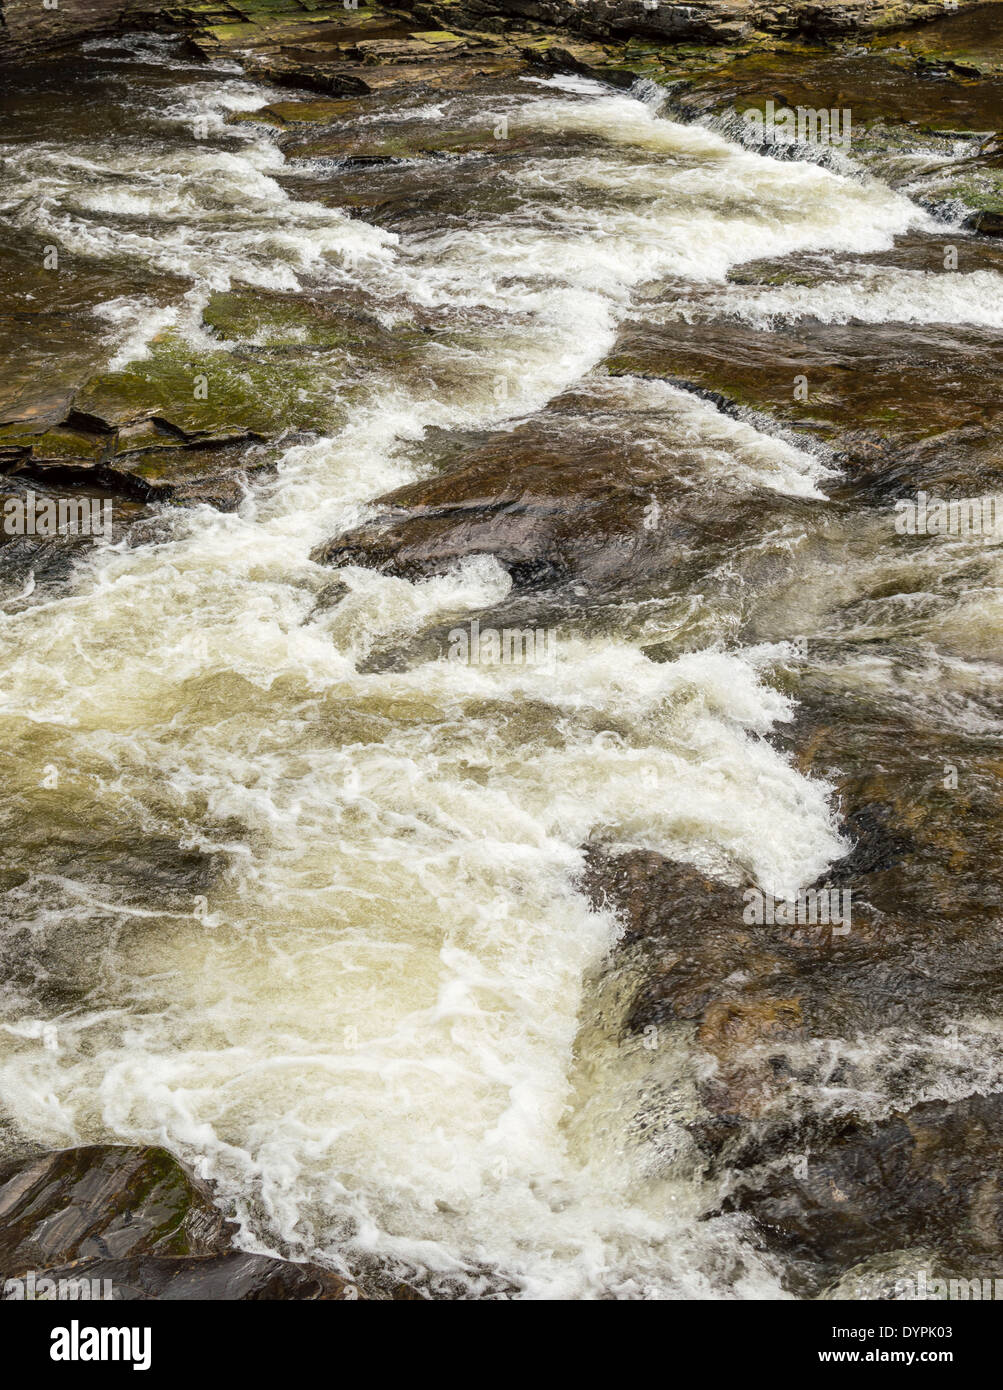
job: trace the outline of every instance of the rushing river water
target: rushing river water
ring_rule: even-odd
[[[223,68],[188,65],[159,40],[93,46],[87,78],[59,95],[45,80],[4,117],[2,207],[10,234],[57,246],[97,284],[93,320],[106,364],[139,361],[165,331],[207,347],[200,315],[212,292],[240,286],[361,296],[391,330],[434,324],[406,359],[314,385],[331,403],[326,436],[292,444],[234,512],[164,509],[154,536],[95,547],[65,586],[11,595],[0,618],[0,755],[5,773],[4,845],[14,853],[3,902],[0,1073],[8,1148],[111,1140],[161,1143],[197,1165],[239,1217],[244,1245],[357,1271],[370,1261],[443,1292],[589,1297],[784,1296],[781,1266],[754,1248],[743,1217],[712,1214],[720,1189],[695,1164],[685,1139],[705,1061],[684,1030],[655,1052],[621,1037],[602,974],[621,927],[579,891],[585,844],[645,848],[781,896],[813,882],[849,849],[828,787],[767,736],[794,708],[775,672],[799,632],[824,632],[842,686],[912,711],[929,726],[999,732],[987,684],[999,651],[997,552],[960,540],[934,550],[895,550],[888,512],[828,501],[840,478],[826,450],[659,381],[598,371],[626,320],[772,323],[804,317],[1003,327],[998,273],[984,268],[948,277],[858,259],[935,230],[928,212],[853,167],[770,159],[660,113],[660,99],[570,78],[499,83],[496,92],[414,99],[394,120],[491,127],[503,114],[525,142],[486,174],[478,160],[360,170],[284,158],[266,125],[225,119],[289,97]],[[582,603],[560,627],[559,660],[542,668],[374,658],[507,601],[512,580],[490,557],[421,583],[349,566],[338,603],[314,547],[367,518],[371,499],[440,467],[451,440],[533,418],[558,398],[568,448],[598,428],[673,474],[696,505],[756,509],[676,577]],[[827,253],[828,278],[767,288],[726,278],[741,263],[803,252]],[[340,191],[412,189],[421,174],[427,202],[375,221]],[[879,1069],[870,1073],[869,1104],[885,1109]]]

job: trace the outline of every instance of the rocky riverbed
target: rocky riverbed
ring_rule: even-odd
[[[1001,494],[1003,4],[592,4],[444,0],[383,9],[276,0],[157,9],[101,0],[40,13],[7,1],[0,47],[0,276],[6,356],[0,364],[0,516],[84,498],[112,506],[101,534],[0,534],[0,750],[6,782],[0,879],[0,1273],[20,1297],[26,1277],[108,1279],[123,1298],[894,1298],[909,1279],[1001,1275],[999,805],[1002,731],[999,535],[896,526],[924,500]],[[774,121],[782,109],[850,113],[851,138],[786,141]],[[807,891],[835,907],[807,924],[792,907]]]

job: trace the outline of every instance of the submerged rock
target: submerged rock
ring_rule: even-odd
[[[809,1152],[802,1166],[777,1166],[740,1184],[724,1203],[724,1210],[750,1213],[766,1246],[810,1265],[810,1277],[827,1279],[869,1257],[914,1246],[924,1248],[968,1277],[1003,1274],[1003,1187],[998,1174],[999,1138],[1003,1117],[1003,1095],[974,1095],[958,1101],[930,1101],[875,1123],[851,1121],[823,1149]]]
[[[503,141],[494,138],[491,118],[486,118],[483,127],[451,130],[422,123],[424,128],[404,127],[395,129],[391,121],[381,122],[378,129],[361,131],[349,124],[340,129],[294,133],[280,137],[279,144],[289,159],[334,159],[348,166],[366,166],[420,158],[462,156],[510,156],[515,152],[532,148],[537,142],[533,135],[508,133]]]
[[[714,499],[695,497],[666,464],[639,445],[631,446],[596,420],[585,430],[585,418],[548,416],[489,438],[459,466],[438,477],[406,486],[376,500],[377,517],[318,548],[313,558],[331,566],[361,565],[413,580],[443,573],[465,559],[491,555],[510,573],[515,589],[541,591],[585,583],[594,597],[681,571],[701,550],[730,536],[756,502],[723,486]],[[648,524],[657,511],[658,525]]]

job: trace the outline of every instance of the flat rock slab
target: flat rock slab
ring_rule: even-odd
[[[443,573],[466,558],[493,555],[510,574],[517,589],[544,590],[582,582],[601,593],[669,573],[700,548],[722,538],[753,503],[721,493],[706,507],[674,478],[670,469],[645,457],[643,448],[629,453],[621,441],[597,427],[584,433],[572,418],[565,432],[550,419],[503,432],[473,452],[461,466],[439,477],[409,485],[376,500],[377,517],[319,548],[313,558],[331,566],[361,565],[413,580]],[[644,525],[654,499],[660,513],[658,528]]]
[[[319,7],[307,13],[292,0],[268,0],[267,4],[250,8],[233,23],[200,23],[196,13],[177,15],[186,26],[195,25],[192,42],[207,57],[232,56],[250,73],[277,83],[299,86],[335,96],[363,96],[371,93],[426,88],[460,88],[479,78],[504,75],[527,67],[517,48],[500,36],[455,32],[408,19],[405,13],[364,4],[355,9],[330,6]]]
[[[728,400],[852,448],[851,434],[863,431],[901,446],[971,425],[1003,435],[1003,408],[993,381],[993,365],[1003,366],[998,340],[992,334],[950,326],[866,325],[823,325],[808,321],[769,332],[736,322],[701,324],[698,331],[684,323],[635,328],[625,331],[608,363],[611,373],[657,377],[718,392]],[[794,399],[794,387],[804,376],[807,399]]]

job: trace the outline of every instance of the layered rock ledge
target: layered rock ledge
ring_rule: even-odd
[[[841,37],[853,34],[873,34],[910,24],[921,24],[943,15],[945,6],[935,0],[796,0],[784,5],[763,4],[753,0],[698,0],[685,4],[653,0],[432,0],[428,3],[404,3],[400,9],[428,12],[451,27],[457,25],[476,30],[524,26],[528,22],[585,38],[619,42],[634,36],[669,43],[731,43],[768,35],[787,37]],[[35,0],[2,0],[0,7],[0,61],[55,51],[82,37],[163,23],[201,28],[208,23],[215,27],[258,26],[274,7],[245,0],[206,0],[188,5],[157,4],[150,0],[62,0],[58,7],[46,8]],[[296,0],[305,23],[315,22],[324,5]],[[950,10],[970,8],[981,0],[957,0]],[[359,7],[347,4],[340,8],[351,11]]]

